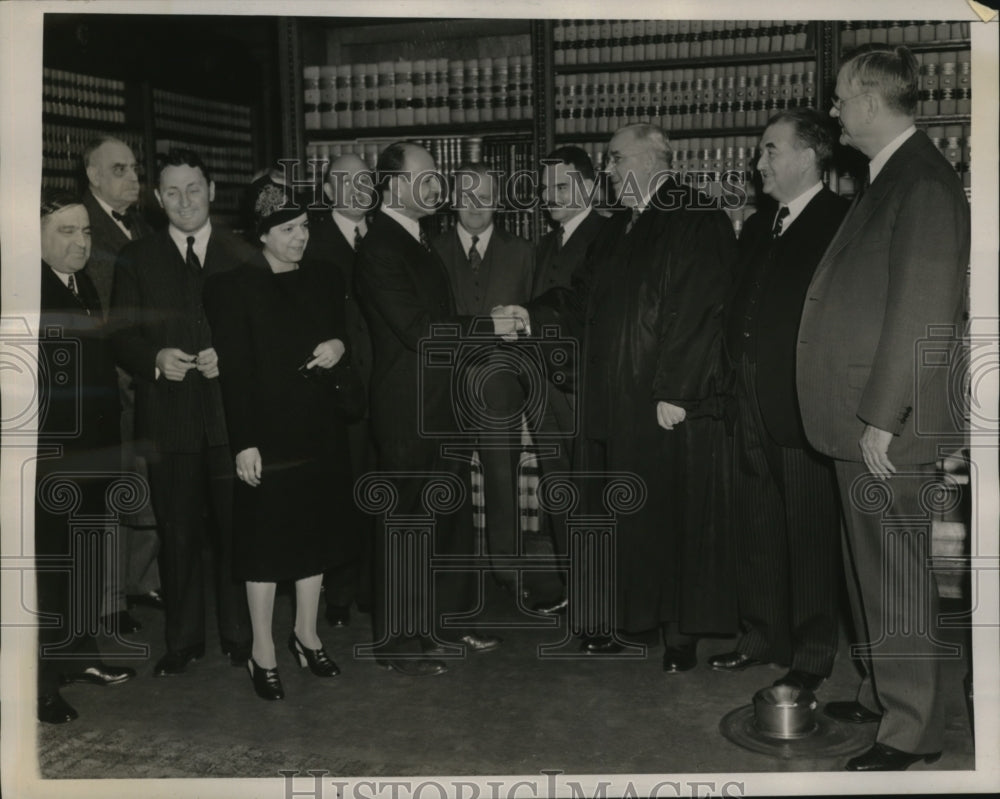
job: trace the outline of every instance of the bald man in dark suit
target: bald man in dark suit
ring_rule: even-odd
[[[84,150],[82,160],[88,184],[82,199],[91,223],[92,250],[86,270],[97,291],[104,317],[109,315],[114,279],[114,266],[120,251],[130,242],[150,235],[153,231],[136,207],[140,189],[136,159],[128,145],[115,137],[101,136],[91,141]],[[127,635],[141,626],[128,611],[130,602],[144,603],[163,608],[159,595],[160,579],[157,562],[158,542],[152,508],[148,505],[142,511],[122,519],[117,542],[117,580],[112,579],[113,571],[108,569],[102,611],[105,629]],[[118,372],[121,406],[122,469],[147,477],[146,459],[136,454],[134,443],[135,399],[131,378],[119,368]]]

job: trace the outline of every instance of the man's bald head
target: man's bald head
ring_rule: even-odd
[[[336,210],[353,221],[360,221],[373,206],[374,186],[371,172],[365,162],[355,153],[348,153],[338,157],[331,162],[324,185],[324,193]]]

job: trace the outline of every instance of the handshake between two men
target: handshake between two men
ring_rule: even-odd
[[[506,341],[515,341],[521,336],[531,337],[530,315],[524,307],[516,305],[498,305],[491,309],[491,316],[494,326],[494,333]],[[657,421],[659,426],[667,430],[673,430],[676,425],[684,421],[686,414],[686,409],[665,401],[657,401],[656,406]]]

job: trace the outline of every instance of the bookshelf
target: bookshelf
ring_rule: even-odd
[[[971,45],[969,22],[965,21],[890,21],[856,22],[845,21],[837,24],[835,30],[835,57],[831,72],[834,80],[842,59],[854,48],[869,43],[904,44],[913,52],[920,66],[920,96],[916,124],[923,129],[960,176],[967,195],[971,198]],[[863,159],[851,157],[831,181],[839,193],[849,196],[855,194],[858,178],[866,167]]]
[[[287,52],[299,54],[298,59],[289,59],[286,81],[296,96],[289,106],[302,108],[293,118],[302,125],[294,131],[295,151],[310,160],[329,161],[345,153],[356,153],[373,169],[380,151],[392,141],[405,140],[423,145],[433,156],[446,181],[462,160],[481,161],[508,177],[536,169],[537,157],[534,142],[536,97],[533,93],[536,73],[531,36],[534,23],[524,20],[417,20],[379,24],[374,20],[329,20],[284,21],[283,38]],[[539,214],[533,207],[533,188],[514,183],[510,196],[504,197],[496,218],[497,225],[534,240],[541,234]],[[429,223],[435,230],[446,230],[455,223],[451,213],[439,213]]]

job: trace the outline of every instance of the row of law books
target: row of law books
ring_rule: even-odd
[[[157,128],[187,135],[207,137],[222,137],[234,141],[250,143],[252,139],[252,114],[249,106],[206,99],[164,90],[153,89],[153,110]]]
[[[305,129],[340,129],[354,127],[385,127],[530,119],[532,114],[532,60],[530,55],[512,55],[493,58],[450,60],[446,58],[361,64],[306,66],[303,72]]]
[[[815,63],[802,61],[771,65],[749,65],[687,69],[556,75],[554,125],[556,134],[612,132],[623,125],[641,121],[650,121],[669,130],[742,127],[764,125],[769,117],[779,110],[796,107],[814,107],[816,99]]]
[[[971,113],[971,52],[967,50],[942,52],[916,53],[915,57],[920,65],[920,94],[918,116],[961,115]]]
[[[141,133],[127,130],[116,130],[112,131],[94,128],[44,122],[42,133],[42,165],[43,173],[59,172],[64,173],[73,173],[79,177],[83,176],[82,154],[90,141],[102,135],[112,135],[124,141],[132,149],[140,169],[144,161],[144,140]]]
[[[612,63],[624,61],[667,60],[784,52],[803,51],[809,46],[809,23],[802,21],[755,20],[751,21],[697,20],[563,20],[556,22],[553,30],[554,46],[554,61],[557,66],[596,63]]]
[[[439,172],[448,176],[463,162],[483,163],[506,174],[513,174],[518,171],[535,167],[532,158],[533,148],[528,140],[508,137],[448,136],[407,139],[425,148],[434,158]],[[315,141],[307,144],[306,151],[308,160],[331,161],[342,155],[354,153],[359,156],[371,170],[375,169],[379,155],[394,139],[388,138],[334,141]]]
[[[76,118],[90,122],[113,124],[125,124],[125,85],[122,81],[45,67],[43,71],[43,113]]]
[[[873,20],[871,21],[843,21],[840,25],[840,41],[842,49],[846,50],[869,43],[910,44],[970,39],[970,23],[966,21],[923,21]]]
[[[253,177],[253,153],[249,145],[236,144],[230,145],[210,145],[200,142],[194,142],[184,139],[157,138],[155,142],[156,153],[164,154],[175,148],[191,149],[198,154],[210,172],[211,179],[216,183],[249,184]]]

